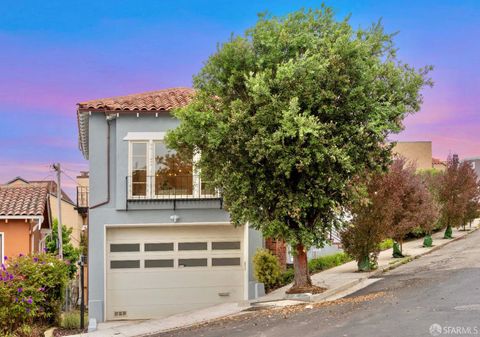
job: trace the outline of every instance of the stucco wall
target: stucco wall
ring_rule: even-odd
[[[191,201],[177,202],[175,211],[171,202],[164,202],[151,204],[141,203],[129,205],[130,210],[126,211],[126,177],[128,173],[128,142],[122,139],[130,132],[164,132],[177,126],[179,122],[165,113],[158,116],[150,116],[122,115],[118,118],[110,121],[110,201],[104,205],[89,209],[89,317],[96,318],[98,322],[104,320],[104,257],[105,225],[132,224],[172,224],[171,215],[178,215],[178,220],[176,224],[200,222],[229,222],[229,214],[220,207],[220,201]],[[104,115],[93,113],[89,118],[90,188],[90,207],[108,201],[107,151],[108,125]],[[261,234],[249,228],[249,243],[248,251],[253,254],[257,247],[262,245]],[[254,287],[251,260],[249,257],[249,279]]]
[[[409,161],[416,164],[417,169],[430,169],[433,167],[432,162],[432,141],[416,141],[414,142],[397,142],[396,146],[393,148],[393,152],[400,155],[404,157]]]
[[[83,223],[82,218],[75,208],[75,206],[63,200],[62,201],[61,205],[62,215],[62,221],[65,226],[72,229],[71,243],[76,247],[78,247],[80,243],[80,236]],[[50,204],[52,219],[58,218],[58,206],[57,199],[54,195],[50,195]]]
[[[477,178],[480,179],[480,158],[468,158],[464,160],[468,162],[469,162],[472,167],[477,175]]]
[[[30,220],[25,221],[24,219],[17,219],[13,220],[11,219],[6,222],[4,220],[0,220],[0,232],[2,232],[4,236],[4,254],[9,257],[18,256],[20,253],[25,255],[30,253],[30,246],[31,242],[30,235]]]

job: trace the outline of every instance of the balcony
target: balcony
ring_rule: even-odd
[[[175,210],[177,201],[214,200],[220,201],[220,207],[223,208],[221,191],[213,186],[212,182],[203,181],[199,175],[169,175],[160,174],[153,176],[138,175],[136,176],[126,176],[127,211],[129,203],[142,202],[172,202]]]
[[[77,186],[76,194],[77,198],[76,207],[78,211],[81,215],[85,215],[88,213],[89,197],[89,187],[85,186]]]

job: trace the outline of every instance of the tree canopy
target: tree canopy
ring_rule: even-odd
[[[419,110],[422,101],[421,88],[431,83],[427,75],[431,67],[416,69],[398,60],[392,34],[385,33],[380,22],[365,29],[352,29],[348,18],[337,22],[331,8],[323,6],[317,10],[301,10],[282,17],[274,17],[264,14],[260,15],[257,24],[241,36],[233,36],[228,42],[221,44],[194,79],[196,94],[190,105],[175,112],[175,116],[181,121],[180,126],[167,135],[168,144],[190,158],[196,150],[202,153],[198,164],[204,177],[214,182],[223,192],[224,202],[234,224],[248,224],[263,231],[264,235],[284,239],[295,248],[296,255],[302,255],[302,266],[306,260],[305,249],[313,245],[323,246],[332,227],[340,226],[342,209],[354,198],[349,188],[353,179],[366,172],[385,169],[389,163],[391,146],[386,141],[388,135],[401,130],[404,117]],[[308,275],[301,281],[296,277],[296,283],[309,283]]]
[[[469,221],[473,220],[472,217],[476,217],[480,198],[480,185],[477,176],[475,172],[468,162],[459,162],[458,158],[448,157],[446,170],[436,179],[436,193],[440,207],[440,220],[442,225],[447,228],[446,233],[446,237],[451,237],[451,227],[459,227],[464,225]]]

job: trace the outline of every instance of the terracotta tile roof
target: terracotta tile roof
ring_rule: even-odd
[[[57,184],[55,181],[51,180],[46,180],[48,181],[28,181],[33,185],[38,185],[42,186],[42,185],[47,187],[49,193],[56,197],[57,195]],[[61,199],[71,204],[75,204],[72,200],[62,189],[61,194],[62,196]]]
[[[88,139],[89,120],[88,113],[94,111],[117,113],[167,111],[184,106],[190,103],[195,92],[193,88],[179,87],[159,90],[137,94],[85,101],[77,104],[77,120],[79,132],[79,148],[87,160],[89,156]]]
[[[17,177],[11,180],[4,185],[5,186],[12,185],[12,186],[24,186],[28,185],[33,186],[46,186],[49,193],[56,197],[57,191],[57,185],[55,181],[51,180],[44,180],[40,181],[32,180],[27,180],[19,176],[17,176]],[[71,204],[75,204],[74,203],[70,197],[62,190],[61,192],[62,194],[62,199],[67,202]],[[26,185],[13,185],[11,184],[17,183],[17,182],[21,182]]]
[[[432,163],[433,165],[437,165],[441,164],[445,165],[445,162],[441,161],[441,160],[436,158],[432,158]]]
[[[20,216],[24,215],[29,216],[40,216],[44,215],[45,208],[46,206],[48,193],[47,186],[43,185],[43,186],[37,185],[39,186],[0,186],[0,216]]]
[[[110,98],[99,99],[82,102],[77,104],[79,111],[97,110],[118,111],[167,111],[187,105],[191,100],[195,90],[191,88],[171,88],[161,90],[123,96],[119,96]]]

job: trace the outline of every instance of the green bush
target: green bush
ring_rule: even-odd
[[[61,324],[59,325],[63,328],[68,329],[79,329],[80,327],[80,313],[77,311],[72,311],[70,312],[64,313],[61,319]]]
[[[67,262],[69,271],[68,275],[70,279],[73,279],[77,271],[77,263],[79,259],[81,253],[80,249],[73,246],[71,242],[71,237],[73,229],[66,226],[62,224],[62,239],[63,259]],[[57,244],[58,238],[58,219],[53,219],[53,225],[51,234],[47,237],[45,242],[47,250],[47,252],[57,256],[58,252]]]
[[[308,262],[309,270],[310,274],[312,274],[328,269],[335,267],[350,261],[352,259],[342,252],[330,255],[322,256],[318,258],[313,259]]]
[[[392,239],[389,238],[382,241],[379,246],[380,251],[383,251],[392,248],[394,243],[393,239]]]
[[[294,278],[294,269],[292,268],[288,268],[287,270],[282,273],[281,279],[280,286],[283,286],[293,282]]]
[[[260,282],[264,284],[266,291],[268,291],[274,288],[280,283],[282,274],[281,267],[277,257],[272,254],[271,252],[266,249],[258,249],[253,258],[254,270],[254,275],[258,282]]]
[[[11,259],[5,258],[4,264],[1,265],[0,276],[0,335],[17,331],[21,336],[34,322],[37,324],[46,323],[46,324],[58,322],[64,291],[68,278],[68,265],[51,255],[45,254],[38,254],[31,256],[21,256]]]
[[[351,259],[346,253],[341,252],[330,255],[323,256],[313,259],[308,262],[309,273],[312,274],[328,269],[338,266],[351,261]],[[280,281],[279,286],[283,286],[293,282],[294,278],[294,268],[289,268],[283,272]]]

